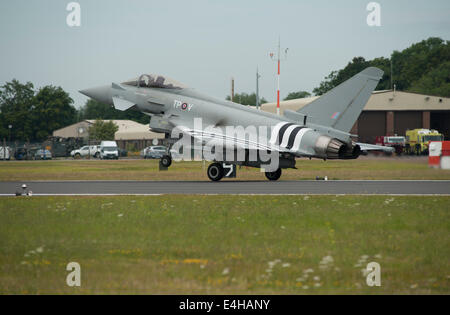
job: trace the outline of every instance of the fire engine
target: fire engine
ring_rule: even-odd
[[[406,130],[406,145],[405,149],[408,154],[414,154],[419,155],[428,153],[429,141],[443,141],[444,139],[443,135],[436,130],[422,129],[416,129],[412,130]]]
[[[394,136],[377,136],[375,142],[376,145],[386,146],[394,148],[397,155],[401,155],[403,152],[405,147],[406,139],[405,137],[396,135]]]

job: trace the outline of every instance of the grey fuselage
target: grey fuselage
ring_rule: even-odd
[[[353,142],[349,133],[383,74],[383,70],[373,67],[368,67],[297,111],[285,110],[283,117],[231,102],[217,99],[200,93],[164,76],[143,74],[138,78],[120,84],[114,83],[110,85],[84,90],[80,92],[101,102],[112,104],[119,110],[136,109],[150,115],[150,128],[155,131],[165,133],[168,140],[173,140],[172,131],[181,128],[183,135],[189,135],[207,147],[211,147],[211,143],[204,139],[222,140],[227,150],[231,148],[238,150],[279,153],[281,159],[292,161],[296,157],[311,157],[327,159],[353,159],[358,157],[363,147],[367,150],[384,149],[379,146],[375,148],[366,144]],[[211,131],[211,129],[228,129],[228,127],[245,129],[246,135],[234,133],[225,135],[221,132]],[[201,119],[201,128],[195,123]],[[256,132],[257,142],[252,137]],[[263,144],[259,143],[263,139]]]
[[[172,89],[129,86],[125,84],[117,84],[113,83],[112,86],[99,88],[95,91],[102,89],[103,100],[97,97],[98,100],[118,106],[118,102],[124,102],[135,109],[145,113],[151,116],[150,127],[153,131],[169,134],[176,126],[183,126],[187,128],[194,128],[194,122],[195,118],[201,118],[203,126],[225,127],[230,126],[241,126],[246,129],[248,126],[272,128],[267,140],[278,151],[284,155],[310,157],[326,159],[345,158],[356,158],[353,154],[355,149],[350,140],[350,134],[327,127],[314,124],[301,115],[295,112],[286,111],[284,116],[280,116],[228,101],[217,99],[203,94],[189,88]],[[93,98],[97,98],[87,90],[82,92]]]

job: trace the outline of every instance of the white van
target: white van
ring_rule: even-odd
[[[102,141],[100,145],[100,158],[103,159],[118,159],[119,157],[119,149],[116,142],[114,141]]]
[[[5,147],[1,146],[0,149],[0,160],[10,160],[11,156],[11,148],[9,147]]]

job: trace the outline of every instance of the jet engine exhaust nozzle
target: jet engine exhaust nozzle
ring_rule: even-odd
[[[354,142],[352,142],[352,144],[350,147],[346,145],[346,149],[343,156],[341,159],[357,159],[360,155],[362,152],[360,146],[358,145]]]
[[[347,148],[347,146],[342,142],[336,139],[331,139],[331,140],[328,145],[326,150],[326,154],[328,159],[342,159],[345,155]]]

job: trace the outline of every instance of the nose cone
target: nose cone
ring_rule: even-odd
[[[113,104],[111,94],[111,86],[109,85],[105,85],[107,86],[103,86],[85,89],[78,91],[81,93],[99,102],[107,104]]]

